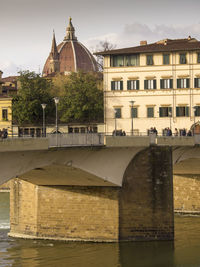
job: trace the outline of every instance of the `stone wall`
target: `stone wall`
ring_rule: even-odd
[[[37,186],[19,179],[14,180],[11,190],[11,236],[34,237],[71,240],[114,241],[118,240],[118,187],[90,187],[56,186],[58,187]]]
[[[200,177],[197,175],[191,175],[187,174],[185,175],[174,175],[174,208],[175,212],[186,213],[200,213]]]

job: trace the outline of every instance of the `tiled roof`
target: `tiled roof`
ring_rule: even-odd
[[[20,76],[7,76],[9,77],[2,78],[2,81],[3,83],[8,82],[16,82],[18,77]]]
[[[189,37],[185,39],[177,39],[171,40],[173,39],[167,39],[159,41],[155,43],[126,48],[112,50],[99,52],[95,53],[95,55],[109,55],[126,54],[143,53],[164,52],[187,51],[200,50],[200,42],[194,38]]]

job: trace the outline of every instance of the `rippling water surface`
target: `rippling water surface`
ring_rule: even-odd
[[[10,266],[17,267],[35,267],[39,266],[44,267],[61,267],[65,266],[70,267],[78,266],[83,267],[147,267],[200,267],[200,217],[175,217],[175,231],[176,233],[174,242],[148,242],[114,243],[110,244],[96,243],[68,242],[40,241],[15,239],[7,237],[9,222],[9,193],[0,193],[0,267],[6,267]]]

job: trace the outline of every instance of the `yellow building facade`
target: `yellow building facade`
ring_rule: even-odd
[[[175,40],[165,39],[152,44],[148,44],[144,41],[140,43],[140,46],[97,53],[104,56],[104,106],[105,132],[108,134],[113,133],[114,129],[124,131],[128,134],[133,132],[135,134],[147,134],[150,127],[156,127],[159,134],[163,134],[164,129],[168,127],[171,128],[174,134],[176,128],[179,133],[184,127],[188,132],[194,124],[200,119],[200,42],[193,38],[189,37],[188,38]]]
[[[12,133],[12,98],[2,94],[2,76],[3,72],[0,71],[0,130],[7,129],[8,135],[11,135]]]

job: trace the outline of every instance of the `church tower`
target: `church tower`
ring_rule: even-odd
[[[55,73],[60,71],[59,55],[57,48],[57,46],[55,37],[55,33],[53,30],[53,35],[52,44],[51,51],[49,56],[50,64],[49,62],[50,67],[50,71],[51,73]]]

